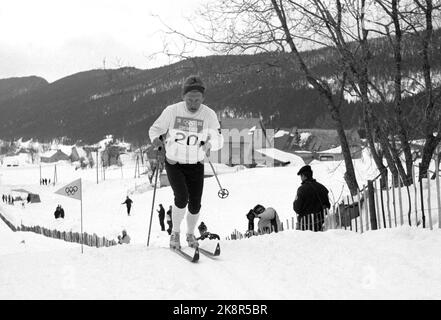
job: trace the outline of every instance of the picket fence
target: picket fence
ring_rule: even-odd
[[[33,232],[44,236],[62,240],[69,242],[73,242],[97,248],[114,246],[118,244],[115,240],[109,240],[104,237],[100,237],[95,234],[81,233],[69,231],[69,232],[64,231],[60,231],[39,226],[31,226],[31,227],[23,225],[19,226],[15,226],[5,217],[0,213],[0,217],[11,230],[15,232]]]

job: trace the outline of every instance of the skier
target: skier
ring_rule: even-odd
[[[223,146],[223,138],[220,132],[220,126],[215,112],[203,103],[205,92],[205,86],[199,76],[191,76],[184,80],[182,91],[182,101],[167,107],[165,109],[149,130],[149,136],[153,145],[158,152],[157,157],[160,163],[164,163],[168,178],[174,194],[174,204],[172,212],[172,232],[170,238],[170,249],[180,249],[180,226],[188,209],[186,218],[187,226],[186,239],[190,247],[198,247],[198,243],[193,233],[199,217],[203,190],[204,172],[204,157],[209,155],[210,150],[216,151]]]
[[[158,215],[161,228],[161,231],[165,231],[164,219],[165,217],[165,210],[162,205],[163,204],[159,204],[160,209],[156,211],[159,213]]]
[[[167,221],[168,227],[167,232],[170,236],[171,235],[172,227],[173,226],[172,221],[172,206],[169,206],[169,209],[166,214]]]
[[[126,196],[126,200],[121,204],[126,204],[127,209],[127,213],[129,217],[130,215],[131,208],[133,201],[128,197],[130,196]]]
[[[310,165],[305,165],[297,173],[300,177],[302,182],[300,187],[298,188],[296,198],[293,204],[294,211],[298,214],[297,221],[301,230],[323,231],[324,215],[324,210],[330,208],[327,188],[313,179],[313,173]]]

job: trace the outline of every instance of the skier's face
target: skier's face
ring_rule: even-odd
[[[188,111],[195,113],[198,111],[204,99],[204,95],[201,92],[197,91],[189,91],[191,92],[187,92],[183,97],[184,102],[185,101]]]

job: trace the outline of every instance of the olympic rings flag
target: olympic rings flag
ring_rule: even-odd
[[[81,178],[76,180],[61,188],[57,191],[54,193],[58,194],[72,198],[79,200],[82,200],[81,180]]]

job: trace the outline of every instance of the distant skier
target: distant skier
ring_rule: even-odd
[[[293,204],[293,209],[298,215],[297,219],[298,221],[299,229],[304,230],[323,231],[324,215],[324,210],[330,208],[330,205],[328,195],[329,192],[327,188],[313,179],[313,173],[310,165],[305,165],[297,173],[300,177],[302,182],[301,186],[298,188],[296,198]]]
[[[201,236],[196,239],[199,240],[203,240],[207,238],[211,239],[209,240],[215,239],[220,240],[220,239],[219,235],[212,233],[208,232],[207,227],[202,221],[198,228],[200,235]]]
[[[160,209],[158,211],[157,209],[160,224],[161,228],[161,231],[165,231],[164,218],[165,220],[165,209],[164,209],[162,204],[159,204]]]
[[[169,210],[166,212],[166,216],[168,227],[167,232],[170,236],[172,229],[173,225],[172,220],[172,206],[169,206]]]
[[[129,217],[130,215],[131,208],[133,201],[128,197],[130,196],[126,196],[126,200],[121,204],[126,204],[127,209],[127,213]]]
[[[223,138],[220,132],[220,125],[215,112],[207,106],[202,104],[205,96],[205,86],[199,76],[190,76],[183,82],[182,95],[183,101],[166,107],[160,116],[149,129],[149,137],[157,153],[160,164],[164,163],[168,178],[174,194],[174,204],[172,212],[172,232],[170,238],[170,248],[180,248],[180,227],[186,213],[188,204],[188,212],[186,217],[187,225],[186,241],[190,247],[197,247],[198,245],[194,232],[199,216],[203,191],[204,173],[204,158],[211,150],[215,151],[223,147]]]

